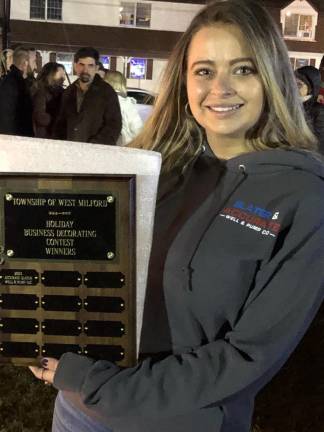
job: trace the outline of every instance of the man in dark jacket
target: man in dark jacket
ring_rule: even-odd
[[[301,99],[302,99],[304,108],[309,125],[314,133],[317,137],[319,142],[319,151],[324,155],[324,105],[317,102],[321,83],[321,75],[319,70],[312,66],[305,66],[296,70],[295,73]]]
[[[1,82],[0,87],[0,133],[7,134],[25,136],[33,136],[32,119],[32,104],[31,97],[26,85],[26,80],[29,61],[29,51],[23,48],[19,47],[15,49],[13,56],[13,62],[8,73]]]
[[[122,125],[121,114],[117,95],[111,86],[102,80],[96,73],[98,68],[99,54],[93,47],[82,48],[75,54],[74,65],[75,71],[79,79],[69,86],[63,94],[61,110],[54,131],[54,138],[75,141],[104,144],[115,145],[120,134]]]

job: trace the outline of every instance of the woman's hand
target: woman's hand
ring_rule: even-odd
[[[53,384],[54,376],[57,368],[58,362],[59,361],[53,358],[43,358],[40,363],[41,363],[41,367],[33,366],[29,366],[30,371],[31,370],[35,377],[45,382],[45,384]]]

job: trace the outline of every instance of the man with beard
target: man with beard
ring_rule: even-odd
[[[102,80],[100,76],[96,74],[98,67],[99,55],[98,51],[91,47],[85,47],[78,50],[74,58],[74,69],[79,78],[66,89],[63,94],[61,110],[58,119],[54,128],[54,138],[59,139],[84,142],[103,144],[115,145],[120,134],[122,125],[121,114],[117,95],[111,86]]]

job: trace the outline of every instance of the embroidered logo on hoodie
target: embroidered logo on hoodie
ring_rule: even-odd
[[[248,204],[241,200],[237,200],[232,207],[226,207],[220,212],[219,216],[223,217],[230,221],[260,233],[266,236],[276,237],[280,230],[281,224],[277,221],[279,217],[279,211],[272,212],[250,203]]]

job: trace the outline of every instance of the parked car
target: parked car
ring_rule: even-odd
[[[147,119],[151,112],[155,101],[156,95],[153,93],[147,90],[138,88],[127,88],[127,96],[134,98],[136,101],[139,114],[143,121],[144,123],[146,119]]]

